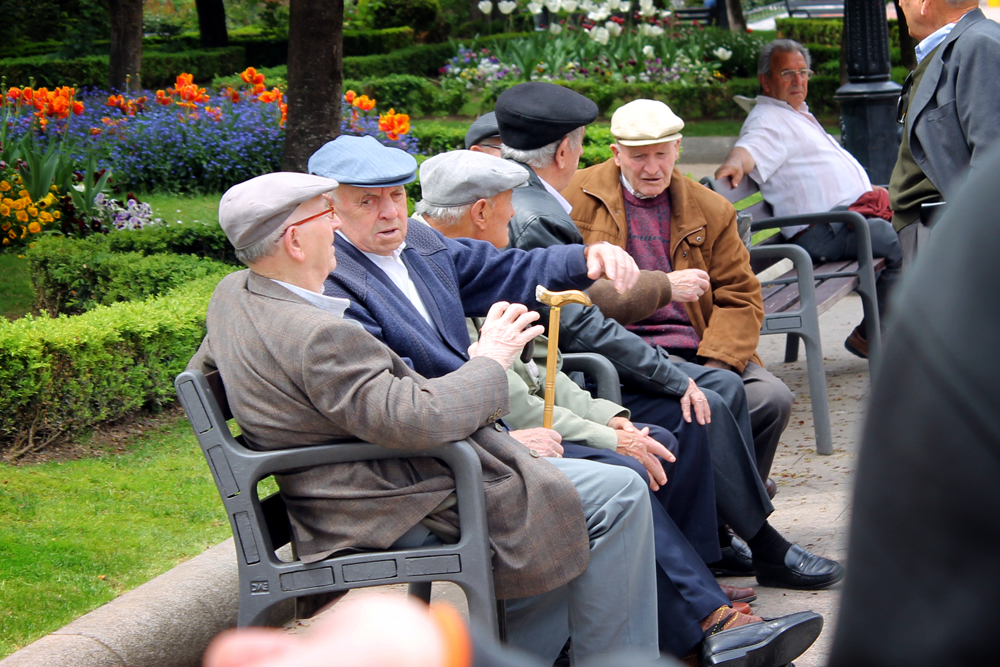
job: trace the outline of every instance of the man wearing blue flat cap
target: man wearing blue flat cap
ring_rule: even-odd
[[[325,295],[348,298],[351,304],[345,313],[387,344],[422,376],[438,378],[467,363],[470,341],[464,317],[482,317],[495,302],[519,302],[538,309],[533,293],[538,283],[555,290],[585,288],[604,272],[623,291],[634,284],[639,274],[626,254],[606,244],[566,246],[528,252],[500,252],[491,243],[469,239],[449,239],[425,224],[408,221],[404,184],[415,179],[416,162],[410,155],[367,138],[342,136],[321,148],[309,161],[310,172],[335,178],[341,185],[332,197],[335,214],[342,221],[337,270],[329,275],[324,288]],[[537,595],[497,587],[497,596],[508,600],[508,642],[540,656],[551,664],[572,632],[574,661],[610,651],[629,650],[653,658],[658,652],[651,517],[644,481],[629,468],[613,469],[590,461],[540,458],[528,455],[531,465],[563,472],[577,490],[590,535],[590,564],[576,579]],[[532,541],[533,525],[524,525],[521,533],[527,543]],[[480,199],[472,183],[468,198]]]

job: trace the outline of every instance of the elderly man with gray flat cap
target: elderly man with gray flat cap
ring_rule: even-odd
[[[323,295],[324,282],[337,265],[333,239],[341,224],[331,205],[338,181],[313,175],[274,173],[231,187],[220,203],[220,224],[248,269],[222,279],[208,307],[206,338],[188,367],[206,372],[217,370],[230,389],[229,405],[251,448],[274,449],[330,443],[349,436],[390,447],[421,450],[468,437],[482,462],[496,595],[521,600],[521,617],[534,621],[526,631],[510,633],[511,643],[537,650],[551,662],[547,644],[563,646],[559,628],[580,632],[579,657],[623,649],[645,658],[656,657],[656,603],[647,583],[654,577],[650,508],[642,480],[624,468],[603,476],[588,474],[589,461],[569,461],[557,466],[534,456],[507,435],[498,418],[509,410],[506,368],[541,328],[523,305],[492,304],[479,342],[452,371],[432,380],[418,374],[391,350],[345,316],[365,304]],[[386,549],[403,540],[411,545],[455,538],[460,520],[453,506],[454,481],[448,468],[429,458],[325,465],[281,475],[279,485],[287,504],[299,557],[310,563],[344,550]],[[586,276],[581,257],[575,273]],[[604,614],[592,610],[607,604]]]
[[[341,185],[332,197],[333,208],[343,224],[338,233],[338,266],[325,281],[324,294],[351,301],[344,317],[358,321],[425,378],[446,377],[469,364],[470,340],[464,317],[483,315],[512,301],[537,309],[534,293],[538,283],[554,289],[584,288],[606,273],[623,291],[634,284],[639,272],[625,252],[611,246],[566,246],[533,252],[502,253],[489,243],[467,239],[451,240],[424,224],[408,220],[404,184],[416,179],[416,160],[399,149],[385,147],[373,139],[342,136],[324,146],[309,159],[310,172],[336,179]],[[493,424],[513,452],[490,451],[487,456],[527,458],[533,467],[563,474],[579,495],[563,509],[583,517],[590,532],[589,565],[572,579],[554,578],[549,585],[532,587],[507,585],[502,576],[497,576],[497,597],[508,600],[508,642],[553,662],[571,633],[574,637],[572,661],[612,651],[629,650],[649,657],[657,655],[656,600],[650,582],[654,580],[651,515],[645,483],[632,471],[581,460],[541,458],[507,436],[503,423]],[[518,532],[526,548],[535,541],[534,517],[516,517],[498,506],[490,510],[492,520]],[[446,198],[430,204],[463,203],[480,212],[494,210],[478,183],[468,182],[469,194],[460,200]],[[479,394],[481,386],[473,380],[464,387],[470,395]],[[421,429],[435,431],[438,422],[430,418]],[[624,547],[636,539],[636,550]]]

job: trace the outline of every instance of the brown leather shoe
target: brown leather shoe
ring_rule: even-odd
[[[776,485],[773,479],[769,478],[764,481],[764,487],[767,494],[769,498],[773,500],[777,493]]]
[[[731,602],[739,602],[748,603],[757,599],[753,588],[745,587],[736,587],[723,584],[719,584],[724,593]]]
[[[868,359],[868,345],[862,325],[858,325],[846,340],[844,344],[846,349],[853,354],[864,359]]]

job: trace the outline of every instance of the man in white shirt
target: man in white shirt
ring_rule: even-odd
[[[782,39],[771,42],[762,49],[758,66],[758,75],[762,92],[742,128],[739,140],[715,174],[717,180],[729,175],[735,187],[746,174],[758,183],[765,200],[770,203],[777,217],[851,208],[868,218],[874,256],[886,258],[886,266],[877,280],[877,293],[881,315],[891,289],[901,272],[902,258],[898,239],[889,221],[892,217],[886,189],[873,187],[865,170],[820,124],[810,112],[805,101],[811,72],[809,50],[793,40]],[[815,261],[835,261],[858,256],[854,230],[839,223],[818,225],[783,228],[786,238],[807,249]],[[846,349],[859,356],[868,357],[863,321],[845,342]]]

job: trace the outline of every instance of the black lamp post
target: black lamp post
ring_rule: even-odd
[[[865,167],[873,184],[887,184],[897,157],[899,142],[898,126],[896,122],[896,103],[902,86],[890,80],[890,63],[885,4],[884,0],[846,0],[844,18],[848,83],[839,88],[834,98],[841,106],[842,145]]]

